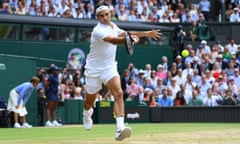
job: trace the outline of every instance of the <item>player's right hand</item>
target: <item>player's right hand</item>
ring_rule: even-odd
[[[133,39],[135,44],[139,42],[139,40],[140,40],[138,36],[134,35],[131,35],[131,36]]]

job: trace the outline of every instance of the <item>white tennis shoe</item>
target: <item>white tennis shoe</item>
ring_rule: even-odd
[[[23,123],[22,128],[32,128],[32,125],[31,125],[27,123]]]
[[[19,123],[15,123],[14,126],[14,128],[21,128],[21,125]]]
[[[121,141],[125,139],[126,138],[130,137],[131,135],[131,128],[129,127],[124,127],[124,128],[116,132],[115,137],[116,140]]]
[[[83,113],[83,125],[86,130],[90,130],[92,128],[93,124],[93,122],[92,118],[93,110],[91,107],[89,110],[84,110]]]
[[[55,120],[52,122],[53,126],[58,127],[62,126],[63,125],[59,123]]]
[[[54,125],[49,121],[47,121],[45,125],[45,127],[53,127]]]

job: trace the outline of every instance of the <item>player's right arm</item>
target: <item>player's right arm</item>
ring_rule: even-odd
[[[115,37],[108,36],[104,38],[104,40],[103,38],[104,42],[108,42],[113,44],[116,45],[124,44],[125,40],[124,36],[121,36]]]
[[[105,37],[103,40],[106,42],[107,42],[117,45],[124,44],[125,42],[125,37],[123,36],[113,37],[107,36],[109,37]],[[139,37],[135,35],[131,35],[134,41],[134,43],[138,43],[139,41]]]

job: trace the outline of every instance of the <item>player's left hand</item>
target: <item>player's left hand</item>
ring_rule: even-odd
[[[155,40],[157,40],[161,38],[162,34],[160,30],[160,29],[156,30],[153,30],[149,31],[149,36]]]

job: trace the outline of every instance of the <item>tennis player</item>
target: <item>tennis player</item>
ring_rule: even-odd
[[[116,51],[117,45],[125,43],[125,36],[124,38],[125,31],[121,29],[114,23],[110,21],[111,15],[109,6],[105,4],[101,4],[96,6],[95,13],[96,11],[96,16],[99,22],[94,28],[91,34],[90,45],[90,51],[88,55],[86,60],[85,71],[87,91],[86,98],[84,103],[83,120],[83,125],[85,129],[90,130],[92,127],[93,123],[92,119],[93,109],[92,107],[94,103],[97,96],[98,91],[102,88],[102,83],[106,85],[113,95],[114,97],[114,112],[116,116],[116,123],[117,129],[115,139],[119,141],[131,136],[131,128],[124,126],[124,109],[123,92],[121,88],[119,72],[117,70],[117,65],[115,61],[116,55]],[[141,37],[150,37],[155,39],[159,39],[161,35],[160,30],[151,30],[153,31],[135,32],[131,31],[130,33],[134,40],[134,43],[138,43]]]
[[[40,80],[39,79],[39,78],[34,76],[34,77],[31,78],[30,82],[25,82],[17,86],[10,91],[8,102],[8,111],[12,112],[14,113],[13,118],[14,116],[14,128],[31,128],[32,126],[26,122],[26,116],[28,112],[27,113],[26,107],[25,107],[33,91],[37,86]],[[19,120],[18,121],[19,115],[22,119],[22,126],[20,125]]]

